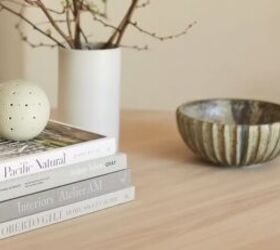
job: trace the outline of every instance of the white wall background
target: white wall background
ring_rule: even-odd
[[[23,77],[22,64],[23,66],[23,47],[19,40],[17,35],[13,29],[13,25],[17,19],[5,13],[0,13],[0,81],[6,81],[11,79]]]
[[[139,12],[138,19],[141,25],[160,34],[167,34],[182,30],[189,23],[195,20],[199,23],[183,38],[163,43],[148,38],[132,30],[128,34],[125,44],[149,44],[151,49],[147,52],[124,50],[123,57],[122,103],[124,108],[151,109],[167,109],[172,110],[182,102],[193,99],[211,97],[244,97],[256,98],[280,102],[280,69],[280,31],[279,27],[280,19],[280,2],[276,0],[176,0],[172,1],[166,0],[157,1],[151,0],[151,6]],[[30,49],[27,45],[22,44],[13,28],[13,20],[1,14],[0,19],[0,80],[22,77],[39,82],[47,92],[54,107],[56,103],[57,69],[57,55],[56,50],[46,49]],[[112,21],[117,21],[125,9],[129,0],[112,1],[109,10],[112,14]],[[89,28],[97,31],[97,40],[105,34],[98,24],[93,27],[90,23]]]

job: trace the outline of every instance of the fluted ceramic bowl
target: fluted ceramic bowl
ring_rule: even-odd
[[[216,164],[225,166],[238,167],[262,163],[272,160],[280,154],[280,105],[267,102],[252,100],[230,99],[210,99],[186,103],[179,106],[176,112],[178,128],[181,135],[184,141],[192,151],[206,160]]]

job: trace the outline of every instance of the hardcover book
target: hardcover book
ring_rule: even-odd
[[[121,171],[116,172],[98,177],[52,189],[15,199],[10,200],[0,203],[0,223],[48,210],[67,205],[83,200],[109,193],[131,186],[130,170],[126,169]]]
[[[13,179],[6,181],[0,182],[0,202],[7,200],[16,198],[56,187],[57,187],[88,179],[114,172],[126,169],[127,167],[127,158],[125,154],[121,153],[116,154],[96,159],[74,164],[70,165],[66,167],[53,169],[46,171],[34,174]]]
[[[0,181],[7,180],[36,173],[77,163],[113,154],[116,152],[116,140],[113,138],[106,137],[61,123],[53,121],[50,121],[44,131],[39,136],[32,140],[24,142],[15,142],[7,140],[0,140]]]
[[[10,237],[22,233],[60,222],[78,217],[86,214],[94,212],[114,206],[118,205],[134,200],[135,196],[135,187],[131,186],[120,190],[93,198],[84,200],[68,205],[50,210],[35,214],[3,223],[0,224],[0,239]]]

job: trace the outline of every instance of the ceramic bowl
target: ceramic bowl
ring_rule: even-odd
[[[225,166],[238,167],[262,163],[272,160],[280,154],[280,105],[262,101],[235,99],[209,99],[186,103],[179,106],[176,112],[178,128],[181,135],[184,141],[192,151],[206,160],[216,164]]]

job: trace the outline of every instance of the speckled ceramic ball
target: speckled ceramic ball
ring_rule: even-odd
[[[16,81],[11,81],[0,84],[0,134],[2,138],[19,141],[29,140],[40,134],[46,126],[49,119],[50,111],[50,105],[47,97],[43,90],[33,83],[21,80],[14,80]]]

